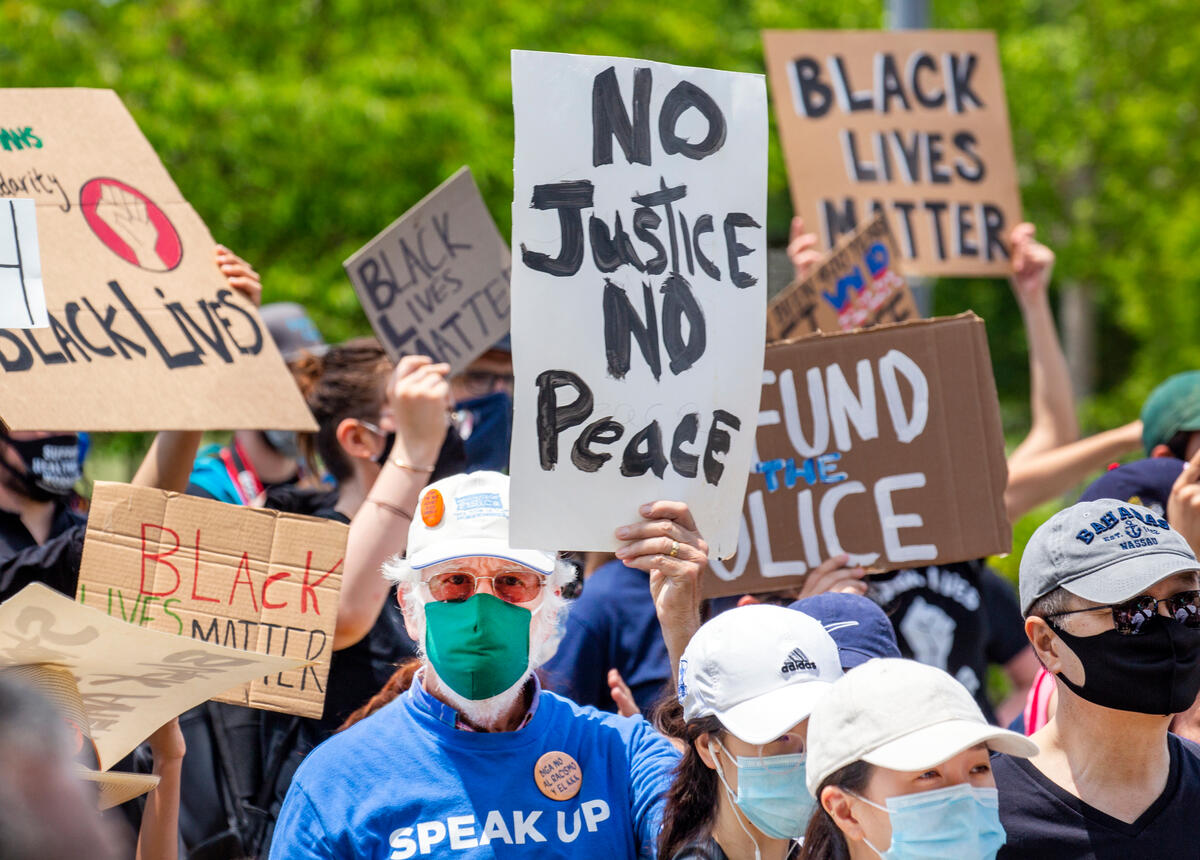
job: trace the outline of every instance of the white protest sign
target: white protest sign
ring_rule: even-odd
[[[49,326],[43,283],[37,232],[35,203],[31,199],[12,198],[0,201],[0,328],[42,328]]]
[[[736,549],[738,514],[752,457],[759,389],[745,382],[761,375],[765,327],[767,118],[764,77],[628,59],[514,51],[512,57],[515,135],[512,302],[513,359],[516,379],[513,447],[511,451],[512,539],[516,546],[613,550],[615,527],[638,519],[638,505],[657,499],[685,500],[716,557]]]
[[[33,583],[0,606],[0,667],[46,664],[64,667],[73,673],[87,716],[101,769],[106,769],[130,752],[160,726],[187,709],[262,675],[279,673],[302,664],[302,660],[243,651],[139,627],[77,603],[42,584]]]

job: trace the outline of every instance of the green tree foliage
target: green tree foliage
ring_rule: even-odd
[[[457,0],[200,0],[80,2],[0,2],[0,71],[6,86],[110,86],[122,96],[179,185],[218,238],[252,261],[264,274],[269,298],[304,302],[330,340],[367,332],[367,327],[340,262],[464,162],[471,166],[502,232],[509,230],[511,197],[512,122],[508,52],[514,48],[621,55],[744,71],[762,71],[762,28],[875,28],[883,25],[882,0],[847,0],[801,3],[778,0],[557,0],[553,3]],[[996,29],[999,36],[1026,214],[1060,255],[1057,280],[1080,284],[1098,308],[1097,400],[1090,413],[1093,425],[1129,420],[1153,383],[1169,372],[1200,365],[1200,192],[1195,181],[1200,169],[1200,19],[1191,0],[1126,3],[1109,0],[1018,0],[1001,3],[934,0],[933,19],[937,26]],[[1001,396],[1016,431],[1024,421],[1028,379],[1019,317],[1007,290],[995,281],[941,283],[936,308],[941,313],[973,308],[987,319]],[[777,136],[772,135],[768,226],[774,241],[783,241],[791,211]]]

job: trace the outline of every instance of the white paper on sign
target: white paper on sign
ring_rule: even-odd
[[[0,202],[0,328],[43,328],[49,326],[38,241],[35,200],[21,198],[2,198]]]
[[[639,505],[659,498],[687,501],[713,556],[726,557],[736,550],[739,516],[752,457],[763,361],[766,291],[766,232],[767,120],[764,78],[759,75],[680,67],[640,60],[517,51],[512,54],[515,136],[511,323],[516,384],[511,470],[511,538],[515,546],[610,551],[616,547],[615,528],[639,519]]]
[[[302,660],[242,651],[140,627],[78,603],[40,583],[32,583],[0,606],[0,667],[45,664],[63,667],[73,673],[87,716],[101,769],[108,769],[167,721],[196,705],[256,677],[285,671],[302,664]]]

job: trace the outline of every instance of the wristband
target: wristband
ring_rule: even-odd
[[[434,470],[435,466],[417,466],[403,461],[395,457],[391,457],[388,462],[401,469],[417,473],[426,473],[431,474]]]

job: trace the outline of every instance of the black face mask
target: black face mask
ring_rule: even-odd
[[[68,497],[81,475],[79,460],[79,441],[77,434],[62,434],[29,440],[18,440],[5,436],[3,441],[19,455],[25,470],[20,472],[0,456],[0,465],[21,483],[24,493],[33,501],[44,502]]]
[[[1084,685],[1076,685],[1061,672],[1057,675],[1070,690],[1091,703],[1118,710],[1155,715],[1175,714],[1190,709],[1200,691],[1200,629],[1190,628],[1177,621],[1157,615],[1145,622],[1140,635],[1123,635],[1114,630],[1087,637],[1075,636],[1055,627],[1055,631],[1078,657],[1085,671]]]

